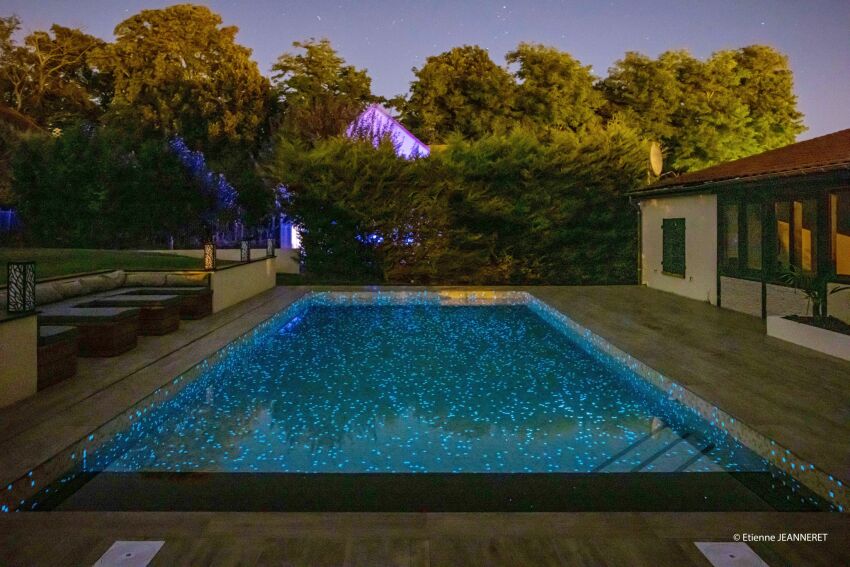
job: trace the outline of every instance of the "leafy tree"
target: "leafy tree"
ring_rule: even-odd
[[[15,45],[11,36],[19,29],[20,21],[14,16],[0,19],[0,102],[9,105],[17,111],[31,117],[43,127],[57,127],[82,117],[96,117],[108,101],[110,79],[98,71],[93,64],[93,54],[104,45],[103,41],[78,30],[54,24],[49,31],[36,31],[26,36],[22,45]]]
[[[494,63],[486,50],[478,46],[466,45],[428,58],[422,67],[413,69],[416,78],[411,84],[409,97],[401,106],[403,122],[426,143],[443,143],[453,132],[474,139],[489,133],[504,131],[511,126],[514,95],[514,80],[508,72]]]
[[[167,136],[179,134],[194,148],[214,157],[237,148],[255,149],[262,139],[266,127],[270,93],[268,80],[261,75],[249,49],[236,43],[237,27],[223,26],[221,17],[204,6],[179,4],[158,10],[144,10],[120,23],[115,29],[115,42],[103,49],[98,62],[115,76],[114,104],[120,113],[127,106],[148,125]]]
[[[283,53],[272,67],[273,72],[272,79],[275,91],[281,102],[283,114],[283,131],[310,143],[342,134],[347,126],[367,104],[376,100],[371,91],[371,80],[366,71],[346,64],[333,48],[327,39],[292,42],[293,46],[304,53]]]
[[[700,61],[685,51],[670,51],[663,53],[655,60],[643,55],[631,52],[613,66],[599,87],[607,99],[606,116],[621,115],[645,135],[661,142],[665,148],[667,169],[674,171],[688,171],[743,157],[791,143],[802,130],[801,114],[797,112],[791,74],[786,58],[771,48],[763,46],[752,46],[737,50],[718,51],[705,61]]]
[[[756,142],[760,148],[775,148],[795,142],[797,135],[805,131],[802,121],[803,115],[796,108],[797,99],[793,92],[793,74],[789,66],[787,57],[771,47],[760,45],[752,45],[734,51],[734,55],[739,76],[736,92],[749,109],[749,114],[755,134]]]
[[[594,87],[595,79],[589,66],[584,66],[569,54],[550,47],[537,44],[521,43],[515,50],[507,54],[506,59],[509,64],[520,64],[516,74],[518,81],[515,109],[521,120],[545,128],[567,129],[576,130],[598,122],[599,118],[596,112],[604,103],[604,99]]]

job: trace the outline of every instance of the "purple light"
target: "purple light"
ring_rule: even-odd
[[[228,210],[236,208],[237,204],[238,194],[234,187],[230,185],[223,174],[213,172],[208,168],[203,153],[199,151],[192,151],[181,137],[175,136],[169,142],[169,148],[200,183],[203,190],[215,199],[215,210]]]
[[[398,156],[410,159],[426,157],[430,156],[430,148],[416,137],[379,105],[373,104],[366,108],[349,126],[346,133],[349,138],[357,138],[369,140],[377,147],[383,139],[389,138],[393,145]]]

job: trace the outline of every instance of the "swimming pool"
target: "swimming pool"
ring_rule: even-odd
[[[462,295],[387,292],[370,294],[318,293],[299,300],[237,344],[168,399],[147,410],[128,415],[127,425],[84,456],[54,492],[77,481],[70,500],[78,502],[118,491],[173,490],[175,477],[195,479],[195,490],[231,491],[250,484],[255,496],[283,483],[306,490],[346,486],[349,493],[382,480],[414,492],[446,489],[460,495],[484,477],[520,493],[534,479],[537,497],[563,490],[565,477],[584,486],[585,493],[610,492],[612,481],[645,491],[678,485],[680,490],[736,492],[728,479],[743,478],[778,491],[775,497],[808,505],[815,503],[811,495],[799,496],[797,487],[780,479],[769,463],[664,391],[651,384],[559,322],[548,307],[522,293]]]

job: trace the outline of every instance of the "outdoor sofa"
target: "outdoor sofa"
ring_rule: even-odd
[[[42,282],[36,285],[36,302],[39,313],[39,326],[72,326],[78,329],[79,355],[84,356],[115,356],[136,347],[138,334],[162,334],[176,330],[180,318],[193,319],[204,317],[212,312],[212,292],[209,286],[209,274],[201,272],[180,273],[162,272],[128,272],[119,270],[100,274]],[[0,301],[5,302],[5,297],[0,297]]]

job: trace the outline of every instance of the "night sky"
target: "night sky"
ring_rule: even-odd
[[[656,56],[663,50],[685,48],[702,58],[714,51],[757,43],[772,45],[789,56],[795,76],[799,105],[809,129],[800,140],[850,127],[850,0],[680,0],[672,1],[652,0],[619,2],[532,0],[522,2],[446,0],[412,2],[376,0],[363,2],[262,0],[245,1],[221,0],[204,3],[224,17],[225,24],[239,26],[238,42],[253,49],[261,70],[268,74],[270,65],[294,40],[327,37],[348,62],[368,69],[375,94],[390,96],[406,92],[413,75],[410,68],[421,65],[426,57],[462,44],[478,44],[488,49],[496,63],[504,64],[504,54],[522,41],[545,43],[569,52],[601,75],[629,49]],[[17,14],[23,19],[24,31],[49,27],[52,22],[79,28],[108,40],[116,24],[142,9],[167,6],[176,2],[153,0],[0,0],[0,15]]]

